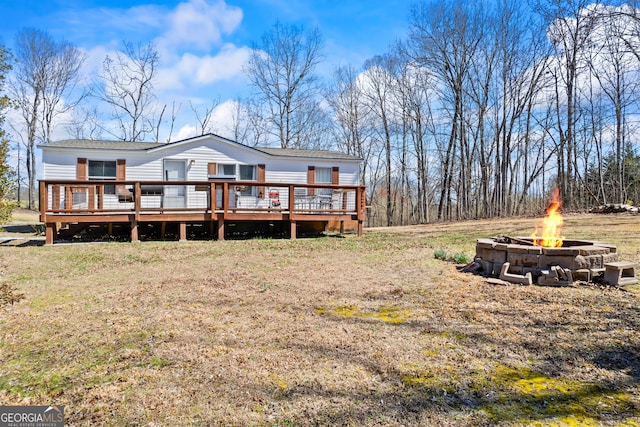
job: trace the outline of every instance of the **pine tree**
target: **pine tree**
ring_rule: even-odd
[[[9,220],[17,203],[11,198],[14,191],[15,180],[13,169],[8,165],[9,147],[9,142],[5,130],[3,129],[4,119],[4,113],[10,104],[10,99],[3,93],[5,77],[11,68],[10,61],[10,53],[4,46],[0,45],[0,224],[4,224]]]

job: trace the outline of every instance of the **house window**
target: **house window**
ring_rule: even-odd
[[[236,170],[236,165],[234,164],[219,164],[218,167],[218,173],[221,175],[234,176],[235,178],[236,173],[235,168]]]
[[[332,169],[328,167],[318,167],[314,170],[316,171],[315,182],[319,184],[331,184],[332,182]]]
[[[251,181],[256,180],[256,167],[253,165],[240,165],[239,170],[240,168],[240,180],[245,181]]]
[[[315,167],[315,184],[332,184],[332,169],[329,167]],[[331,189],[327,188],[321,188],[316,190],[318,195],[325,196],[330,196],[332,191]]]
[[[239,165],[239,181],[256,181],[256,165]],[[255,187],[251,186],[252,187],[245,187],[247,188],[240,193],[243,195],[255,195]]]
[[[88,160],[88,180],[117,180],[117,170],[116,161]],[[115,185],[104,185],[104,194],[115,194]]]

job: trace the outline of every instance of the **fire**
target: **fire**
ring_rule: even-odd
[[[537,227],[532,237],[534,237],[533,243],[536,245],[546,247],[562,247],[564,237],[561,234],[561,227],[563,223],[563,218],[559,211],[562,202],[559,196],[559,189],[555,188],[553,191],[552,198],[549,200],[550,204],[547,208],[543,223],[542,231]]]

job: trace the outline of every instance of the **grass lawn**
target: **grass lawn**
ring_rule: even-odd
[[[371,426],[600,426],[640,426],[640,287],[633,285],[624,290],[593,286],[558,288],[490,285],[477,276],[458,272],[455,264],[434,259],[434,251],[474,254],[475,238],[502,235],[529,235],[537,219],[508,219],[368,230],[363,237],[274,240],[113,243],[37,246],[17,243],[0,246],[0,285],[7,283],[25,296],[20,302],[0,309],[0,405],[64,404],[66,425],[145,426],[237,425],[274,426],[338,425]],[[565,218],[564,235],[571,238],[593,238],[616,244],[622,260],[640,261],[640,215],[571,215]]]

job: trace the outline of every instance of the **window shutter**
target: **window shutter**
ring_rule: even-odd
[[[85,158],[78,158],[77,161],[77,180],[82,181],[88,180],[87,179],[88,175],[87,174],[87,159]]]
[[[257,180],[260,184],[265,182],[265,172],[266,168],[265,164],[258,164],[257,167]],[[265,187],[263,186],[259,186],[258,189],[258,197],[264,199],[265,197]]]
[[[119,181],[125,181],[126,179],[126,160],[124,159],[118,159],[116,165],[116,179]]]
[[[126,181],[126,159],[118,159],[116,162],[116,181]],[[116,188],[116,193],[118,196],[120,201],[125,202],[132,201],[132,193],[127,189],[125,185],[117,185]]]
[[[339,167],[333,167],[332,170],[331,180],[332,184],[337,185],[339,184]]]
[[[207,174],[210,175],[217,175],[217,163],[211,162],[207,164]]]
[[[308,184],[315,184],[315,166],[308,166],[308,176],[307,180]],[[308,194],[311,195],[315,193],[314,188],[308,188]]]

